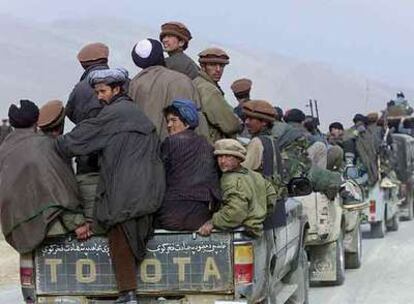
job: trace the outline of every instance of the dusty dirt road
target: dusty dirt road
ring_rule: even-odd
[[[345,285],[338,287],[332,287],[310,288],[310,304],[414,304],[414,221],[411,222],[401,222],[399,232],[388,233],[384,239],[363,239],[363,264],[361,269],[347,271]],[[22,300],[18,286],[18,256],[5,242],[0,240],[0,303],[21,304]]]

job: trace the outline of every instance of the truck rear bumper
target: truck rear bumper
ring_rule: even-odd
[[[139,303],[148,304],[248,304],[247,300],[236,300],[226,299],[226,296],[214,295],[193,295],[191,296],[186,296],[180,299],[166,299],[161,297],[155,298],[139,298]],[[114,301],[114,299],[94,299],[81,296],[39,296],[36,303],[41,304],[57,304],[55,303],[64,304],[112,304]]]

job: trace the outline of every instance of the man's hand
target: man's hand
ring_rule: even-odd
[[[210,235],[214,227],[211,222],[212,221],[208,221],[205,223],[199,228],[198,233],[203,236],[207,236]]]
[[[92,234],[92,233],[89,222],[84,224],[75,229],[75,232],[78,240],[85,240],[89,238]]]

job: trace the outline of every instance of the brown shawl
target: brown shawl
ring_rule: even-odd
[[[53,139],[41,133],[35,133],[33,129],[15,129],[5,140],[0,148],[0,208],[2,229],[8,243],[20,253],[30,252],[42,242],[46,235],[49,224],[60,215],[63,210],[75,210],[79,204],[76,181],[69,163],[65,162],[55,151]]]

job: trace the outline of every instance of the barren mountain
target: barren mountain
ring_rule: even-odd
[[[28,98],[41,104],[53,98],[59,98],[65,101],[73,86],[79,80],[82,70],[76,59],[77,52],[85,43],[99,41],[110,45],[110,66],[122,66],[128,69],[132,77],[139,71],[132,63],[130,52],[134,43],[141,39],[149,37],[158,38],[158,29],[148,29],[131,21],[116,19],[70,19],[54,23],[35,23],[0,15],[0,26],[4,35],[0,35],[0,53],[2,72],[0,76],[0,116],[5,116],[10,103],[22,98]],[[231,63],[226,69],[221,86],[225,90],[229,103],[236,104],[229,88],[231,83],[235,78],[246,77],[253,79],[252,97],[267,100],[285,109],[299,107],[306,111],[305,104],[309,98],[318,99],[322,123],[325,128],[333,120],[341,120],[347,125],[355,112],[380,111],[388,100],[393,97],[397,89],[350,72],[337,70],[322,63],[302,61],[298,59],[278,55],[277,50],[271,54],[252,49],[237,49],[227,46],[223,40],[220,44],[203,41],[201,37],[195,37],[190,45],[189,53],[194,59],[201,49],[214,45],[226,49],[231,57]],[[407,91],[405,95],[414,96],[414,91]]]

